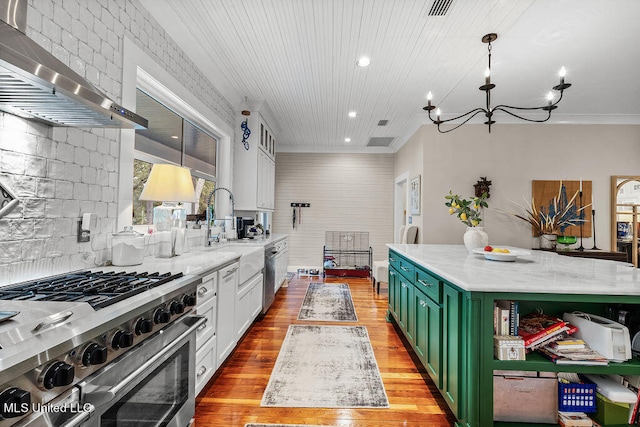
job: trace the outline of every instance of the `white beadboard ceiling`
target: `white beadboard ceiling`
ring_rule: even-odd
[[[639,0],[453,0],[445,16],[428,16],[434,0],[140,0],[151,13],[238,111],[244,101],[265,101],[277,121],[278,151],[327,152],[344,150],[369,152],[396,151],[426,120],[423,108],[429,89],[447,118],[484,105],[484,93],[477,89],[484,81],[483,73],[487,65],[487,45],[481,42],[482,35],[495,31],[499,37],[492,49],[492,82],[498,85],[492,93],[492,105],[540,106],[551,87],[558,83],[557,71],[564,65],[568,72],[566,80],[572,84],[549,123],[587,123],[640,124],[640,4]],[[366,147],[370,138],[393,138],[390,148]],[[371,65],[365,69],[355,66],[359,56],[371,57]],[[521,122],[501,113],[496,124]],[[347,117],[349,110],[358,112],[356,119]],[[378,126],[379,120],[388,120],[386,127]]]

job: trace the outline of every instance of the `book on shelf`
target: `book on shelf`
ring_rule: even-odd
[[[550,345],[559,340],[564,340],[568,338],[568,336],[577,331],[577,327],[570,324],[568,324],[563,327],[544,336],[530,344],[526,348],[527,354],[538,349],[538,348]]]
[[[585,348],[586,344],[583,340],[579,339],[560,339],[549,344],[550,347],[557,350],[578,349]]]
[[[518,302],[509,300],[496,300],[494,303],[494,335],[509,335],[513,336],[517,335],[519,315],[518,310]]]
[[[593,426],[593,422],[591,418],[588,417],[586,413],[582,412],[568,412],[558,411],[558,424],[563,427],[589,427]]]
[[[561,329],[567,325],[567,322],[557,317],[548,315],[541,313],[533,312],[519,318],[518,334],[524,339],[526,349],[534,343],[555,332]]]
[[[552,349],[548,346],[544,346],[536,350],[553,362],[560,365],[585,365],[606,366],[609,364],[609,360],[594,350],[587,347],[580,349],[573,349],[560,351]]]

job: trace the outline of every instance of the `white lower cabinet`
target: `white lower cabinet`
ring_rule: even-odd
[[[217,271],[204,275],[202,284],[198,287],[196,305],[194,312],[205,317],[205,323],[198,328],[196,332],[196,377],[195,381],[196,387],[196,394],[198,394],[211,378],[217,369],[216,361],[217,339],[216,335],[217,317],[217,310],[218,272]]]
[[[236,338],[240,339],[260,313],[262,309],[263,275],[258,274],[238,287],[236,306],[235,325],[236,331]]]
[[[200,348],[196,352],[196,364],[195,373],[196,377],[195,381],[196,395],[199,394],[206,385],[216,371],[216,338],[214,335],[210,340],[210,342]]]

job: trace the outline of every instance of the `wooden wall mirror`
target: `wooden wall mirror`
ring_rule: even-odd
[[[611,176],[611,250],[619,252],[625,252],[629,254],[628,260],[638,267],[638,251],[640,203],[640,176]]]

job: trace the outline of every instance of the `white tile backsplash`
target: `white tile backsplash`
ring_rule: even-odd
[[[114,232],[118,213],[117,198],[118,191],[121,131],[116,129],[84,129],[53,127],[25,120],[6,113],[0,113],[0,182],[20,193],[21,202],[11,213],[0,220],[0,285],[105,263],[110,257],[110,235]],[[234,109],[141,5],[135,0],[80,1],[74,0],[30,0],[26,34],[117,102],[121,101],[121,83],[124,37],[131,39],[152,57],[231,127],[235,127]],[[77,221],[84,212],[94,212],[100,218],[90,243],[77,243]],[[188,245],[203,246],[204,230],[188,230]],[[152,242],[147,250],[154,250]]]

